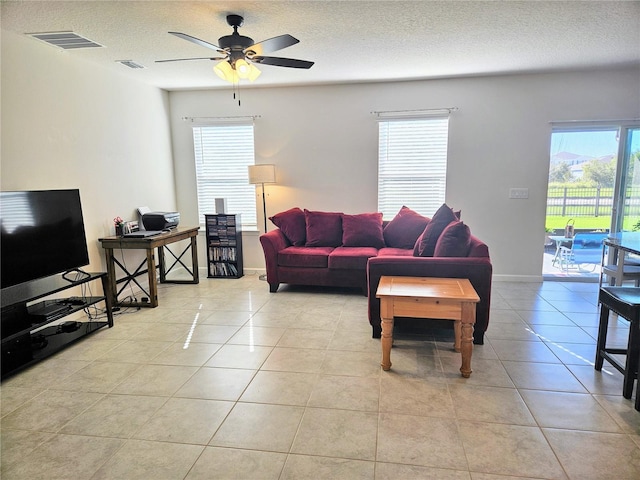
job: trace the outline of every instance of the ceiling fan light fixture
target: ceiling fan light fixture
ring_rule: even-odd
[[[249,68],[248,79],[252,82],[256,80],[261,74],[261,71],[251,63],[248,63]]]
[[[238,75],[241,79],[247,79],[249,76],[250,68],[248,63],[243,59],[238,59],[235,63],[235,69]]]
[[[297,44],[299,40],[288,34],[278,36],[256,43],[251,38],[238,34],[238,27],[242,26],[244,19],[241,15],[229,14],[226,22],[233,27],[233,33],[219,38],[219,46],[184,33],[171,31],[169,33],[179,38],[216,51],[224,57],[215,57],[185,58],[166,60],[156,60],[156,62],[167,62],[189,60],[222,60],[212,68],[217,76],[225,81],[239,85],[239,81],[247,79],[253,83],[262,73],[253,63],[283,67],[303,69],[309,69],[315,63],[309,61],[287,58],[264,56],[264,54],[279,50]]]
[[[235,63],[235,70],[237,74],[240,79],[247,79],[252,82],[260,76],[261,71],[251,63],[248,62],[244,59],[238,59]]]
[[[236,72],[227,60],[223,60],[215,65],[213,68],[215,74],[222,79],[231,83],[234,83],[234,81],[238,76]]]

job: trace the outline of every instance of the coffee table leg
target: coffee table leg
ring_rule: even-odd
[[[382,357],[381,365],[383,370],[387,371],[391,369],[390,353],[393,341],[393,325],[394,321],[393,312],[393,303],[391,300],[383,298],[381,301],[381,335]]]
[[[461,321],[455,319],[454,324],[454,351],[459,352],[461,351]]]
[[[462,365],[460,369],[461,373],[464,378],[468,378],[472,374],[471,365],[471,361],[473,346],[473,336],[475,319],[476,307],[475,303],[461,303],[461,347]]]

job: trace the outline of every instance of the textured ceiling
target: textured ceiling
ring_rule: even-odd
[[[598,68],[640,63],[640,1],[267,1],[27,1],[1,1],[1,29],[21,34],[40,32],[72,31],[103,45],[107,48],[62,51],[46,44],[40,45],[54,54],[72,55],[168,90],[229,87],[212,72],[213,62],[208,60],[164,63],[153,63],[161,59],[210,56],[213,51],[170,35],[167,31],[180,31],[217,45],[219,37],[233,32],[224,19],[228,13],[241,14],[246,20],[238,32],[259,41],[287,33],[299,39],[300,43],[270,55],[315,61],[310,71],[261,65],[262,74],[255,85],[283,85],[418,79],[474,75]],[[119,64],[117,60],[132,60],[147,67],[135,71]]]

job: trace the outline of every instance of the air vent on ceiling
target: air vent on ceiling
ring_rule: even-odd
[[[51,45],[64,49],[93,48],[98,48],[104,46],[72,32],[48,32],[46,33],[32,33],[28,35]]]
[[[121,63],[121,64],[133,69],[141,69],[145,68],[144,66],[135,62],[131,60],[119,60],[115,62]]]

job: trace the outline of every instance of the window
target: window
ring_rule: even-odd
[[[193,134],[197,185],[198,207],[200,224],[204,225],[204,214],[222,213],[215,211],[215,198],[226,198],[228,213],[241,214],[243,229],[257,228],[255,186],[248,183],[248,166],[254,164],[254,129],[252,124],[225,124],[221,125],[193,126]]]
[[[382,212],[385,219],[392,219],[403,205],[430,217],[445,201],[448,134],[448,115],[438,115],[440,116],[405,119],[397,118],[379,119],[378,201],[378,211]]]

